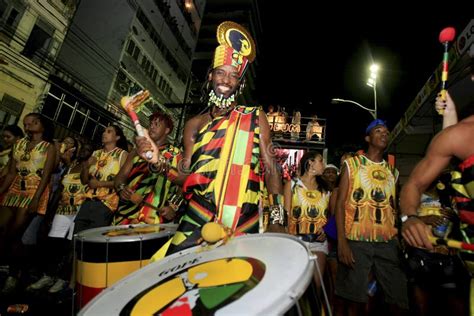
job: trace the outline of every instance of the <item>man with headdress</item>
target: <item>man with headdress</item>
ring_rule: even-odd
[[[208,222],[217,222],[233,234],[246,233],[257,233],[259,229],[259,213],[258,208],[264,181],[271,196],[270,224],[283,224],[282,193],[281,177],[276,167],[271,150],[270,128],[265,113],[260,108],[237,105],[236,98],[244,89],[244,75],[248,65],[255,59],[255,44],[247,30],[234,22],[223,22],[217,29],[218,46],[215,52],[212,69],[208,75],[209,96],[208,103],[210,108],[208,112],[190,119],[185,125],[183,162],[179,170],[170,169],[165,159],[157,155],[157,150],[146,138],[137,138],[139,154],[143,157],[147,151],[152,150],[155,156],[149,161],[155,164],[156,169],[175,173],[176,181],[183,183],[183,191],[189,201],[177,232],[172,240],[170,252],[175,252],[196,245],[201,238],[201,227]]]

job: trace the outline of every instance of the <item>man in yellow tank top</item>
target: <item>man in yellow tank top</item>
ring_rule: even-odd
[[[373,272],[376,280],[383,290],[386,303],[392,305],[391,310],[408,307],[406,278],[400,267],[397,234],[395,223],[396,213],[396,183],[398,179],[398,171],[382,158],[388,143],[388,130],[384,121],[377,119],[367,126],[365,140],[369,146],[367,152],[346,160],[343,167],[336,206],[336,220],[337,224],[339,265],[336,280],[336,294],[345,299],[350,309],[357,314],[362,314],[368,299],[367,291],[369,272]]]

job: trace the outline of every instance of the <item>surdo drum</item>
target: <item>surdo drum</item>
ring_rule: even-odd
[[[320,315],[322,308],[321,302],[317,297],[314,283],[313,272],[317,261],[302,242],[290,235],[266,233],[231,238],[226,244],[218,247],[210,246],[200,246],[188,249],[155,262],[132,274],[105,290],[80,311],[80,315],[224,315],[273,315],[277,314],[302,315]]]
[[[127,275],[147,265],[153,254],[173,236],[177,228],[177,224],[158,224],[154,225],[144,224],[134,225],[112,226],[90,229],[79,233],[74,237],[75,257],[75,267],[77,304],[82,307],[105,288],[109,287]]]

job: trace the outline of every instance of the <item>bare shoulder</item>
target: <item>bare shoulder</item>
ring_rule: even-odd
[[[462,160],[474,154],[474,144],[471,139],[474,135],[474,117],[470,117],[454,125],[448,127],[439,132],[434,138],[430,146],[429,151],[433,151],[443,153],[454,156]]]
[[[185,129],[190,129],[188,130],[196,131],[200,129],[208,120],[208,114],[203,114],[195,116],[187,121],[185,125]]]

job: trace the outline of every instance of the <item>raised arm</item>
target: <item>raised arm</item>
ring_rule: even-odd
[[[446,96],[446,100],[442,100],[441,95],[440,93],[436,99],[435,106],[436,111],[443,111],[443,129],[450,126],[455,124],[458,122],[458,118],[455,104],[447,91]]]

